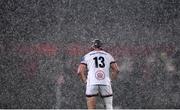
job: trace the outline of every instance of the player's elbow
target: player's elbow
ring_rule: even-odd
[[[117,75],[120,71],[119,68],[117,68],[116,71]]]
[[[120,72],[119,68],[114,68],[112,69],[113,73],[119,74],[118,73]]]
[[[83,72],[81,71],[77,71],[77,75],[80,76],[82,76]]]

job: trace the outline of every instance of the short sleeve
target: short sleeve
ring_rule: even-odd
[[[109,56],[110,64],[115,63],[115,59],[110,55]]]
[[[87,65],[87,63],[85,59],[85,56],[84,56],[82,57],[81,58],[81,62],[79,63]]]

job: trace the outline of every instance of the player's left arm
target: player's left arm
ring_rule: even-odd
[[[86,79],[87,79],[85,74],[86,70],[86,65],[84,64],[80,64],[78,68],[78,71],[77,72],[79,76],[81,81],[84,83],[86,83]]]
[[[110,66],[112,69],[111,80],[113,80],[117,79],[117,76],[119,72],[119,68],[116,62],[114,62],[110,64]]]

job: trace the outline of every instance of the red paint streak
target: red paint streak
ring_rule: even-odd
[[[57,46],[54,44],[46,42],[42,42],[44,43],[39,43],[32,46],[34,47],[37,54],[49,56],[55,56],[57,54],[58,50]]]
[[[67,44],[65,48],[59,48],[56,44],[48,42],[39,42],[41,43],[31,44],[27,44],[29,43],[17,45],[17,49],[18,53],[28,55],[38,55],[53,56],[57,55],[58,51],[62,49],[63,50],[65,50],[65,55],[66,53],[69,57],[70,56],[74,57],[79,56],[77,57],[82,56],[89,52],[90,50],[90,46],[89,48],[87,44],[77,43],[73,43]],[[104,50],[110,53],[114,56],[116,57],[129,56],[135,56],[139,55],[143,56],[147,56],[151,54],[155,51],[160,52],[165,52],[169,55],[171,55],[175,50],[175,46],[171,44],[150,45],[127,45],[116,44],[112,45],[106,45],[106,47],[104,47]]]
[[[42,43],[30,44],[29,43],[21,44],[17,45],[16,49],[19,54],[28,55],[40,55],[49,56],[49,57],[57,55],[59,48],[58,50],[58,46],[52,43],[46,42],[40,42]]]
[[[17,53],[24,55],[33,55],[35,52],[34,48],[29,44],[28,43],[24,43],[22,44],[17,44],[15,45],[16,47],[15,46]]]

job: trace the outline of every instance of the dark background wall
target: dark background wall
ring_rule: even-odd
[[[179,75],[179,55],[178,51],[180,46],[179,44],[180,38],[180,0],[89,0],[1,0],[0,3],[0,86],[0,108],[86,108],[85,97],[84,93],[85,89],[84,85],[78,79],[76,72],[80,57],[89,51],[90,41],[97,37],[105,43],[104,48],[114,56],[121,70],[118,80],[113,82],[114,98],[114,108],[180,108],[180,97],[179,92],[180,88]],[[102,100],[98,97],[97,108],[103,108]]]

